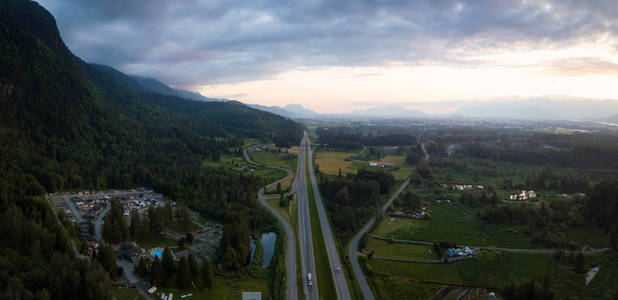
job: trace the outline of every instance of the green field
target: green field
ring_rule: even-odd
[[[584,274],[574,274],[573,265],[567,258],[560,262],[554,261],[551,255],[539,255],[504,253],[484,251],[477,258],[450,264],[406,263],[374,259],[369,261],[370,268],[376,273],[370,277],[385,276],[391,276],[411,280],[451,285],[463,285],[485,287],[501,287],[512,282],[522,282],[534,279],[540,281],[548,275],[552,286],[561,294],[567,294],[585,296],[596,298],[602,295],[611,295],[618,290],[618,280],[615,280],[618,271],[618,261],[616,254],[606,255],[587,256],[587,263],[589,267],[599,264],[603,266],[588,288],[584,286]]]
[[[128,288],[118,288],[113,291],[113,296],[114,296],[116,300],[138,300],[145,299],[136,289]]]
[[[373,276],[367,279],[369,279],[377,299],[392,300],[415,299],[427,299],[434,294],[440,289],[440,285],[422,283],[394,277],[390,276]]]
[[[374,252],[374,256],[378,256],[418,260],[435,260],[439,258],[433,251],[430,246],[414,245],[402,243],[390,243],[387,241],[369,238],[365,248],[364,253]],[[433,253],[429,253],[431,249]]]
[[[268,151],[256,151],[249,154],[255,162],[263,163],[264,164],[286,168],[293,170],[297,169],[296,168],[297,162],[297,155],[291,153]]]
[[[193,295],[187,299],[211,300],[230,299],[242,299],[242,292],[262,292],[262,299],[269,299],[269,293],[267,283],[264,279],[258,278],[244,277],[236,278],[232,277],[228,278],[215,277],[215,286],[210,290],[202,290],[198,291],[190,290],[185,291],[176,289],[162,289],[166,294],[173,293],[175,299],[180,299],[180,295],[191,294]]]
[[[314,253],[317,274],[316,275],[318,282],[318,287],[321,299],[336,299],[336,293],[334,285],[334,282],[330,268],[327,251],[323,237],[323,233],[319,219],[317,208],[311,183],[309,179],[309,174],[308,161],[306,166],[307,180],[307,185],[309,205],[310,217],[312,230]]]
[[[165,248],[168,247],[175,246],[179,243],[163,235],[146,239],[140,239],[135,241],[137,245],[141,246],[140,247],[148,249],[157,247],[161,247]]]
[[[355,159],[359,152],[351,152],[327,150],[328,151],[315,151],[315,164],[319,166],[320,171],[326,174],[333,175],[338,175],[340,168],[343,174],[356,174],[358,169],[378,169],[378,167],[369,167],[368,164],[370,161]],[[392,172],[396,179],[401,180],[407,178],[414,169],[414,166],[405,164],[405,156],[399,155],[388,155],[383,158],[371,161],[379,164],[390,163],[394,166],[400,167],[399,169],[393,170],[385,169],[388,171]]]

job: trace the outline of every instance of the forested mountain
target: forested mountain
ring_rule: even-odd
[[[165,95],[176,96],[183,98],[194,100],[203,101],[229,101],[225,99],[209,98],[196,93],[184,90],[175,89],[170,87],[163,83],[157,80],[152,78],[136,76],[132,76],[141,86],[153,92]]]
[[[302,128],[291,120],[254,109],[236,102],[200,102],[151,92],[133,78],[108,67],[87,64],[71,53],[61,39],[53,16],[35,2],[26,0],[1,0],[0,5],[0,232],[4,233],[0,241],[0,299],[7,299],[105,299],[109,297],[105,270],[94,259],[91,263],[75,258],[67,231],[57,224],[55,217],[42,195],[46,192],[86,188],[125,188],[140,185],[148,186],[206,215],[224,221],[230,217],[223,212],[246,213],[250,226],[261,226],[271,220],[256,202],[255,192],[260,182],[256,177],[227,172],[223,169],[211,170],[202,168],[203,159],[217,160],[222,153],[239,154],[245,137],[296,143],[301,138]]]

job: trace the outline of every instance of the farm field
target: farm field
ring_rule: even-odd
[[[433,251],[431,246],[415,245],[400,243],[391,243],[387,241],[369,238],[366,246],[363,252],[367,254],[373,252],[373,256],[379,256],[397,258],[416,260],[435,260],[439,258]]]
[[[358,154],[358,152],[349,152],[325,150],[326,151],[319,150],[314,153],[315,162],[319,167],[320,171],[330,175],[337,175],[341,169],[342,174],[356,174],[358,169],[383,169],[379,167],[368,167],[369,162],[375,162],[379,164],[389,163],[395,166],[399,167],[399,169],[393,170],[385,169],[388,171],[392,172],[397,180],[402,180],[408,177],[414,168],[414,166],[405,164],[405,156],[401,155],[387,155],[383,158],[375,160],[366,160],[354,159]]]
[[[427,299],[437,292],[441,287],[440,285],[423,283],[402,278],[390,276],[382,276],[379,275],[375,276],[371,276],[369,279],[377,299],[395,300],[408,299]]]
[[[561,261],[555,261],[551,255],[539,255],[504,253],[485,251],[476,258],[451,264],[404,263],[375,259],[369,260],[368,264],[375,274],[370,276],[372,281],[381,276],[399,277],[403,279],[451,285],[462,285],[484,287],[501,287],[510,282],[524,282],[533,279],[541,281],[548,275],[553,287],[565,294],[582,296],[596,299],[602,296],[613,295],[618,289],[618,282],[609,280],[615,276],[618,268],[616,254],[588,256],[587,266],[602,265],[601,269],[595,278],[587,288],[584,284],[584,274],[574,274],[571,258],[566,258]]]
[[[257,162],[269,165],[277,166],[294,170],[296,169],[297,159],[297,155],[291,153],[268,151],[255,151],[249,153],[253,160]]]
[[[263,299],[269,299],[269,292],[266,280],[265,279],[249,277],[231,277],[227,278],[217,277],[216,276],[214,286],[211,290],[193,291],[194,290],[187,291],[175,289],[163,289],[162,292],[174,294],[174,299],[180,299],[180,295],[191,294],[193,295],[189,299],[204,300],[235,299],[242,300],[242,292],[262,292]]]

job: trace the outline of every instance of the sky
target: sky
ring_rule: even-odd
[[[618,3],[614,0],[564,0],[556,1],[504,0],[454,1],[432,0],[283,1],[275,0],[187,0],[179,1],[157,0],[40,0],[41,4],[55,16],[64,41],[72,51],[86,61],[109,65],[125,73],[155,78],[174,87],[195,91],[209,97],[234,99],[247,103],[281,106],[296,103],[323,113],[337,113],[384,105],[398,104],[432,113],[451,113],[455,106],[439,104],[447,102],[557,97],[592,99],[618,99]]]

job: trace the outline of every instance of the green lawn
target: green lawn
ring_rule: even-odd
[[[380,256],[398,258],[417,260],[434,260],[439,258],[433,251],[431,246],[414,245],[401,243],[390,243],[386,241],[368,238],[367,245],[363,252],[368,253],[373,251],[375,256]],[[433,252],[430,254],[430,249]]]
[[[354,159],[358,154],[358,152],[350,152],[329,150],[327,151],[319,151],[315,152],[315,162],[319,167],[320,171],[326,174],[333,175],[337,175],[340,168],[343,173],[356,174],[358,169],[377,169],[377,167],[369,167],[368,164],[370,161]],[[372,162],[376,162],[380,164],[385,163],[389,163],[400,168],[396,170],[386,170],[392,172],[396,179],[401,180],[407,178],[414,169],[414,166],[405,164],[405,156],[399,155],[388,155],[383,158],[371,161]]]
[[[321,299],[336,299],[336,293],[334,285],[334,282],[330,268],[326,247],[324,241],[321,225],[320,223],[311,183],[309,177],[308,165],[306,166],[307,178],[307,185],[309,205],[314,250],[314,254],[316,267],[319,293]]]
[[[173,293],[175,299],[181,299],[180,296],[191,293],[191,297],[185,299],[213,300],[228,299],[242,299],[242,292],[262,292],[262,299],[269,299],[269,295],[267,283],[264,279],[256,278],[224,278],[216,277],[214,287],[210,290],[203,290],[197,291],[191,290],[187,291],[175,289],[162,289],[166,294]]]
[[[128,288],[118,288],[113,291],[113,296],[114,296],[116,300],[128,300],[141,299],[145,299],[136,289]]]
[[[290,153],[281,152],[265,151],[257,151],[249,153],[253,160],[257,162],[269,165],[277,166],[294,170],[296,169],[297,161],[297,155]]]
[[[573,263],[566,259],[560,262],[554,261],[551,255],[541,255],[502,253],[497,253],[486,251],[476,258],[451,264],[405,263],[375,259],[369,260],[369,266],[375,273],[370,277],[385,276],[391,276],[411,280],[453,285],[466,285],[486,287],[501,287],[512,282],[524,282],[533,279],[541,282],[545,276],[549,276],[551,285],[559,295],[583,296],[595,299],[610,295],[618,291],[618,259],[617,254],[587,256],[587,264],[588,268],[598,264],[602,266],[597,276],[588,287],[584,286],[584,274],[574,274]]]
[[[261,168],[257,168],[253,173],[254,175],[262,178],[266,180],[265,181],[269,183],[277,180],[286,176],[288,174],[287,173],[281,170],[263,167]]]
[[[431,220],[421,220],[384,217],[374,234],[382,236],[403,239],[433,242],[439,241],[452,242],[463,245],[507,247],[518,248],[536,248],[529,242],[529,238],[525,233],[525,227],[503,224],[486,223],[479,220],[476,216],[477,208],[472,208],[466,205],[442,202],[431,204],[432,216]],[[397,219],[396,223],[390,219]]]
[[[161,235],[161,236],[149,238],[150,239],[140,239],[135,241],[137,245],[141,246],[140,247],[148,249],[158,247],[163,247],[163,248],[172,246],[176,246],[178,243],[175,241],[165,236]]]
[[[388,276],[372,276],[368,278],[372,286],[377,299],[390,300],[417,299],[427,299],[437,292],[442,287],[439,285],[422,283]]]

